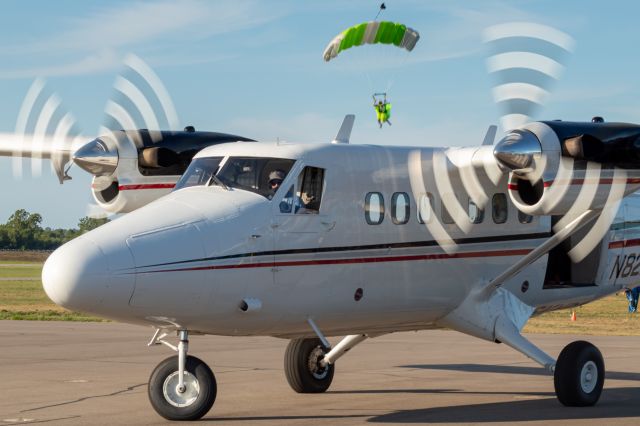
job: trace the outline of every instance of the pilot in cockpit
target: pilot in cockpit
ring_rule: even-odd
[[[271,172],[268,177],[269,179],[269,186],[271,190],[271,193],[269,197],[271,199],[275,193],[276,193],[283,181],[287,174],[283,171],[278,169]]]

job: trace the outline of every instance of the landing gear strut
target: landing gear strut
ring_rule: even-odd
[[[216,397],[217,389],[215,377],[210,368],[201,360],[192,356],[187,356],[188,344],[188,332],[180,329],[179,333],[180,341],[177,347],[163,340],[166,334],[159,336],[157,331],[150,344],[165,344],[178,352],[177,356],[170,357],[161,362],[153,371],[149,380],[148,393],[151,404],[158,414],[169,420],[197,420],[206,414],[212,407]]]
[[[545,367],[554,374],[554,385],[557,398],[564,406],[592,406],[596,404],[602,393],[605,375],[604,361],[600,352],[593,344],[585,341],[576,341],[569,344],[562,350],[556,362],[550,357],[522,336],[514,326],[499,320],[496,324],[496,336],[498,340],[507,344]]]
[[[362,334],[345,336],[333,349],[328,341],[313,319],[309,317],[308,322],[318,338],[299,339],[291,340],[286,349],[284,363],[286,379],[293,390],[299,393],[323,393],[330,387],[334,374],[334,362],[356,345],[367,339],[368,335]]]

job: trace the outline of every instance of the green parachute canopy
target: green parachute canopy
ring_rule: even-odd
[[[412,29],[407,27],[403,24],[385,21],[373,21],[359,24],[351,27],[345,30],[334,38],[326,47],[323,54],[324,60],[328,62],[337,56],[341,52],[354,46],[359,46],[365,44],[382,44],[393,45],[410,51],[414,48],[420,37],[418,32]]]

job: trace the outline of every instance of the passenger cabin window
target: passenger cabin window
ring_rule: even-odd
[[[442,222],[445,224],[453,224],[454,222],[453,218],[452,217],[444,205],[444,203],[443,202],[441,208],[441,212]]]
[[[528,224],[532,222],[533,218],[533,216],[531,215],[529,215],[520,211],[518,211],[518,219],[520,223],[524,224]]]
[[[482,222],[483,221],[484,213],[483,209],[479,208],[471,199],[469,199],[468,204],[468,214],[470,221],[474,224],[478,224]]]
[[[504,193],[495,193],[492,198],[492,215],[494,223],[499,224],[506,223],[508,216],[508,207],[507,198]]]
[[[403,192],[397,192],[392,195],[391,206],[391,210],[392,222],[395,224],[405,224],[409,221],[410,211],[410,202],[408,194]]]
[[[384,218],[384,200],[382,194],[378,192],[371,192],[366,195],[365,200],[365,216],[366,222],[370,225],[377,225],[382,223]]]
[[[432,213],[434,206],[434,202],[432,193],[427,193],[421,195],[419,199],[418,212],[418,222],[422,224],[430,222]]]

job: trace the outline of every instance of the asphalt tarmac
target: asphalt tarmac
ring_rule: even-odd
[[[555,357],[569,341],[584,339],[592,341],[603,353],[607,369],[605,389],[597,407],[569,408],[561,406],[555,398],[552,378],[534,363],[507,346],[486,342],[449,331],[387,334],[362,343],[338,361],[332,386],[326,394],[296,394],[288,387],[282,367],[286,341],[272,338],[193,336],[190,341],[190,353],[206,361],[217,375],[218,397],[213,408],[200,424],[233,425],[308,425],[401,424],[499,424],[512,423],[572,425],[640,425],[640,337],[588,337],[557,335],[529,335],[530,339]],[[164,346],[146,347],[153,329],[112,323],[0,321],[0,424],[141,425],[171,424],[157,415],[148,403],[146,383],[154,365],[174,353]]]

